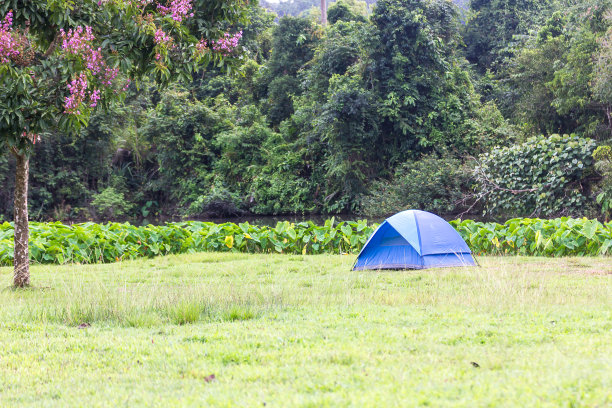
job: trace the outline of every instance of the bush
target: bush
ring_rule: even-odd
[[[596,161],[595,168],[602,177],[602,179],[598,187],[596,202],[600,205],[602,214],[608,220],[612,214],[612,147],[608,146],[599,146],[593,154],[593,157]]]
[[[95,195],[91,204],[94,209],[97,216],[106,219],[124,216],[129,212],[132,206],[125,198],[123,193],[117,191],[112,187],[108,187],[100,193]]]
[[[589,181],[588,176],[593,174],[593,159],[592,155],[596,145],[594,141],[573,135],[553,135],[549,137],[540,136],[531,138],[522,144],[503,148],[494,148],[492,152],[480,156],[479,165],[475,167],[474,174],[477,181],[477,195],[485,204],[485,214],[554,216],[563,215],[585,214],[589,208]]]
[[[187,215],[200,215],[205,214],[211,217],[222,217],[239,215],[245,213],[241,208],[241,202],[240,198],[237,194],[230,191],[221,183],[217,181],[211,187],[207,194],[200,195],[189,207]]]
[[[382,216],[413,208],[441,214],[457,213],[463,197],[470,187],[470,172],[465,169],[460,160],[452,158],[438,158],[433,155],[423,157],[420,161],[406,163],[396,171],[391,181],[378,181],[373,184],[368,194],[361,197],[359,212],[371,216]]]
[[[348,22],[353,21],[364,22],[366,21],[367,9],[366,3],[360,4],[354,1],[338,0],[330,5],[328,11],[328,21],[330,24],[334,24],[339,21],[343,21]],[[362,9],[358,9],[359,5]]]

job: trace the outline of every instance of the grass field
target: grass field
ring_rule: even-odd
[[[307,406],[574,406],[607,407],[612,406],[612,261],[608,258],[482,258],[482,268],[457,268],[422,271],[350,272],[354,256],[304,256],[203,253],[105,265],[32,267],[34,288],[19,292],[10,288],[11,268],[0,268],[0,306],[0,406],[243,406],[264,407]]]

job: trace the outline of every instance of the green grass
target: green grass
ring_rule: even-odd
[[[610,406],[612,402],[612,264],[607,258],[483,258],[481,268],[457,268],[422,271],[350,272],[354,256],[310,256],[203,253],[101,265],[33,266],[33,289],[17,291],[10,288],[11,268],[0,268],[0,306],[0,406],[251,406],[256,407],[319,406]]]

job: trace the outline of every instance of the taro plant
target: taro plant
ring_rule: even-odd
[[[158,226],[149,225],[140,227],[118,223],[99,224],[91,223],[64,225],[58,222],[50,223],[32,223],[31,246],[30,256],[33,261],[41,263],[104,263],[143,257],[207,251],[292,254],[357,254],[378,225],[368,225],[366,220],[335,223],[333,218],[321,225],[310,222],[293,223],[280,221],[275,227],[230,223],[190,222],[174,223]],[[516,218],[503,224],[475,222],[470,220],[450,222],[466,241],[475,254],[559,256],[609,255],[612,251],[612,223],[603,224],[596,220],[563,218],[549,220]],[[11,265],[13,261],[13,225],[6,222],[0,225],[0,265]]]
[[[549,256],[566,256],[607,255],[612,252],[612,223],[603,224],[597,220],[577,219],[564,217],[550,220],[523,218],[516,218],[507,221],[503,224],[477,222],[470,220],[450,222],[459,232],[475,254],[503,254]]]

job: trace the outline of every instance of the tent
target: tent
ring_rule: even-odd
[[[450,224],[438,216],[428,212],[416,210],[407,210],[399,213],[385,220],[370,237],[360,253],[354,266],[353,270],[375,269],[422,269],[436,267],[475,266],[475,261],[467,244]]]

